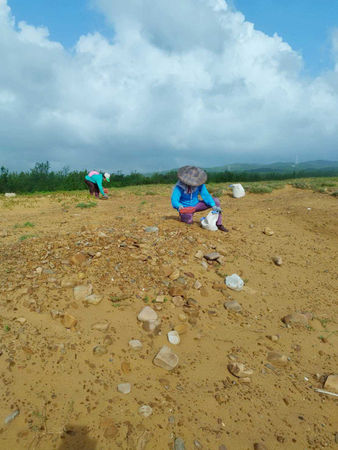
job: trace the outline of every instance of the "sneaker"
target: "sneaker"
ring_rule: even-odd
[[[230,231],[226,228],[221,224],[222,225],[217,225],[218,229],[221,231],[225,232],[229,232]]]

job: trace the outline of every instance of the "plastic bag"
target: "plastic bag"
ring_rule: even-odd
[[[225,280],[226,286],[233,290],[239,291],[243,289],[244,284],[243,280],[236,274],[232,274],[231,276],[227,276]]]
[[[218,231],[218,228],[216,224],[219,216],[219,213],[215,212],[216,211],[212,211],[206,216],[208,217],[203,217],[200,219],[202,228],[206,229],[210,231]]]
[[[236,198],[240,198],[245,196],[245,191],[242,185],[238,183],[237,184],[233,184],[228,187],[231,187],[233,192],[233,197]]]

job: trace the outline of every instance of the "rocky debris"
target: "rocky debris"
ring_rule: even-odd
[[[178,269],[174,269],[174,271],[169,275],[169,279],[173,281],[177,280],[180,276],[180,271]]]
[[[288,364],[288,360],[287,356],[276,352],[269,352],[267,356],[267,360],[275,366],[278,367],[284,367]]]
[[[78,321],[75,317],[67,312],[63,314],[62,320],[62,324],[67,328],[74,328],[76,325]]]
[[[198,250],[194,256],[196,257],[194,258],[201,259],[203,258],[203,252],[200,250]]]
[[[98,322],[94,324],[93,324],[91,328],[94,330],[98,330],[99,331],[104,332],[108,330],[110,325],[108,322]]]
[[[324,387],[326,390],[331,391],[338,393],[338,376],[337,374],[333,374],[328,376],[325,382]]]
[[[224,305],[225,309],[230,310],[228,311],[240,312],[242,309],[240,304],[236,301],[228,301],[230,302],[225,302]]]
[[[80,266],[84,264],[87,260],[87,257],[82,253],[77,253],[73,255],[72,255],[70,259],[70,262],[74,265]]]
[[[91,284],[87,285],[79,285],[74,287],[73,292],[74,298],[79,301],[84,300],[89,296],[92,294],[93,288]]]
[[[278,335],[268,335],[267,338],[273,342],[277,342],[280,338],[280,336]]]
[[[152,413],[153,412],[152,408],[148,405],[143,405],[139,408],[138,412],[141,416],[145,417],[149,417]]]
[[[174,442],[174,450],[185,450],[185,445],[184,441],[181,437],[177,437]]]
[[[93,354],[99,356],[106,354],[107,354],[108,350],[107,349],[104,345],[98,345],[93,348]]]
[[[281,256],[274,256],[272,257],[272,261],[273,261],[275,265],[280,266],[281,266],[283,262]]]
[[[204,256],[205,259],[209,261],[214,261],[219,260],[217,259],[221,257],[220,253],[216,252],[212,252],[210,253],[209,253],[205,255]]]
[[[177,331],[175,330],[168,332],[168,340],[171,344],[176,345],[178,345],[180,342],[180,337]]]
[[[145,306],[140,312],[137,317],[139,321],[144,322],[155,321],[158,319],[158,315],[157,314],[151,307],[147,306]]]
[[[268,227],[265,227],[263,231],[264,234],[268,236],[272,236],[274,233],[274,231]]]
[[[239,378],[244,378],[252,375],[254,370],[246,368],[245,365],[239,362],[230,362],[227,367],[230,373],[235,376]]]
[[[5,418],[4,422],[6,425],[13,421],[20,413],[20,410],[18,409],[16,410]]]
[[[102,296],[96,294],[92,294],[88,296],[84,299],[85,303],[92,305],[96,305],[100,303],[102,300]]]
[[[159,228],[155,226],[147,226],[149,227],[145,227],[144,230],[145,232],[150,233],[155,233],[159,231]]]
[[[196,280],[194,284],[194,288],[198,290],[202,288],[202,283],[201,285],[200,281]]]
[[[286,325],[307,325],[309,320],[312,318],[312,314],[308,313],[294,312],[283,317],[282,320]]]
[[[119,383],[117,387],[118,392],[122,393],[123,394],[129,394],[131,391],[131,384],[129,383]]]
[[[142,341],[136,340],[130,340],[129,342],[129,346],[134,350],[141,350],[143,346],[141,342]]]
[[[173,304],[177,307],[180,307],[184,305],[185,301],[181,296],[176,296],[172,298],[172,300]]]
[[[244,281],[241,278],[241,277],[236,274],[232,274],[232,275],[226,277],[225,280],[226,286],[231,289],[236,291],[240,291],[242,290],[244,285]]]
[[[179,361],[179,357],[167,346],[163,346],[155,357],[153,361],[154,365],[155,365],[162,368],[168,370],[170,370],[174,369],[177,365]]]

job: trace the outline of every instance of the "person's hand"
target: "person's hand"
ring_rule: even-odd
[[[218,205],[217,207],[216,205],[212,207],[212,210],[217,213],[221,213],[222,211],[222,210]]]
[[[108,199],[108,195],[106,193],[103,197],[103,199]]]

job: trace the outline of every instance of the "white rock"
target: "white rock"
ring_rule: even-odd
[[[105,322],[98,322],[94,324],[93,324],[91,328],[95,330],[101,331],[103,332],[107,331],[110,325],[109,323]]]
[[[91,294],[93,295],[90,295],[85,298],[85,302],[92,305],[96,305],[100,303],[102,300],[102,296],[95,294]]]
[[[225,280],[227,287],[228,287],[233,290],[239,291],[243,289],[244,284],[243,280],[236,274],[232,274],[231,276],[227,276]]]
[[[156,312],[150,307],[149,306],[145,306],[140,312],[138,315],[138,320],[142,322],[155,321],[157,320],[158,316]]]
[[[25,322],[26,324],[27,319],[22,317],[18,318],[17,317],[16,321],[23,325]]]
[[[16,197],[16,193],[6,193],[4,194],[6,198],[9,198]]]
[[[43,270],[42,267],[37,267],[35,271],[36,271],[36,273],[40,275],[41,274]]]
[[[123,394],[127,394],[131,392],[131,387],[130,383],[122,383],[117,386],[118,393],[119,392]]]
[[[171,344],[176,345],[180,343],[180,337],[177,331],[173,330],[173,331],[168,332],[168,339]]]
[[[73,292],[75,300],[83,300],[87,297],[91,295],[92,293],[93,288],[91,284],[87,285],[83,285],[75,286],[73,290]]]
[[[200,281],[196,280],[194,284],[194,288],[196,289],[200,289],[202,287],[202,283],[201,285]]]
[[[203,257],[203,252],[200,250],[198,250],[195,255],[195,258],[202,259]]]
[[[141,341],[137,340],[131,340],[129,341],[129,345],[132,349],[137,350],[138,350],[142,349],[143,345],[142,345]]]
[[[179,360],[178,356],[167,346],[163,346],[159,352],[155,357],[153,361],[154,365],[155,365],[162,368],[167,370],[171,370],[175,368],[178,364]]]
[[[144,417],[149,417],[152,413],[153,412],[152,408],[148,405],[144,405],[140,407],[138,411],[140,415],[142,415]]]

